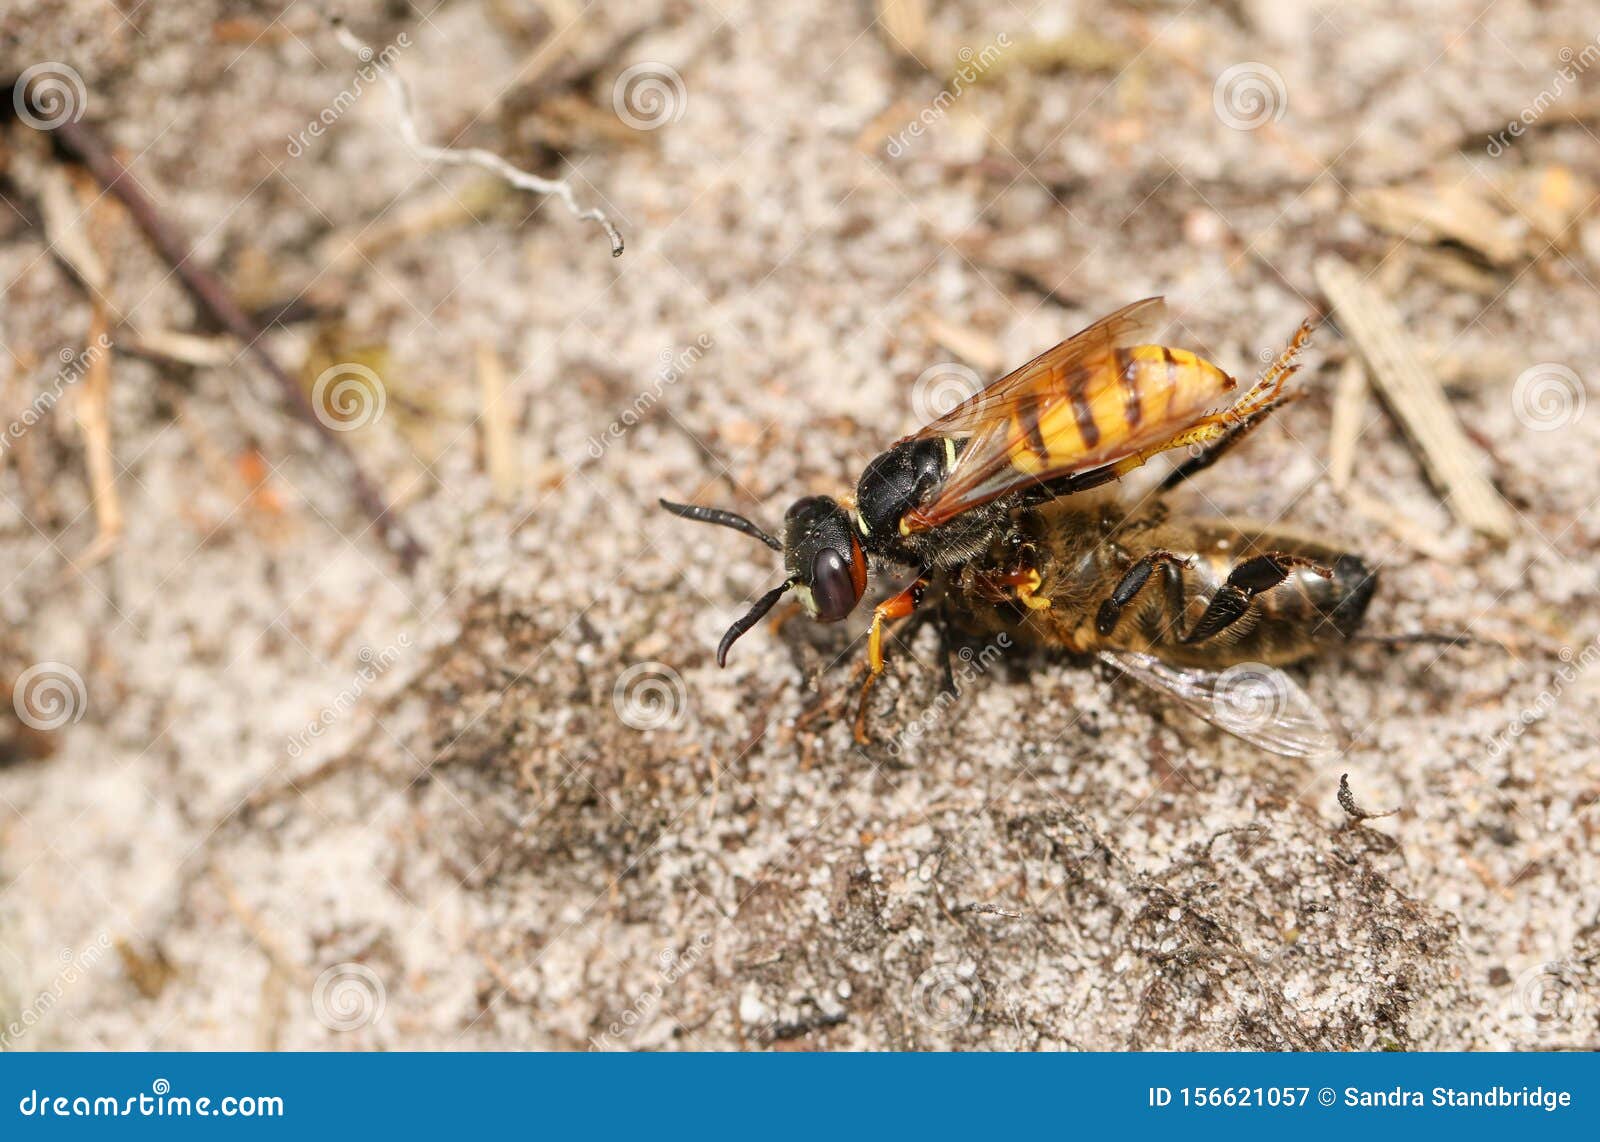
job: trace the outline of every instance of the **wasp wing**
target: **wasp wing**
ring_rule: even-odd
[[[1150,298],[1121,309],[998,381],[907,439],[950,437],[967,439],[952,469],[928,502],[915,507],[901,522],[909,532],[940,526],[959,515],[1019,489],[1109,466],[1135,454],[1162,446],[1206,415],[1234,382],[1223,373],[1210,369],[1219,386],[1185,382],[1185,369],[1153,368],[1140,365],[1138,377],[1126,375],[1115,351],[1152,341],[1152,332],[1166,312],[1162,298]]]
[[[1100,360],[1117,348],[1146,343],[1165,322],[1165,300],[1158,296],[1135,302],[1103,318],[996,381],[930,423],[898,442],[935,437],[971,438],[995,422],[1003,422],[1021,401],[1033,401],[1052,379],[1067,377],[1085,366]]]
[[[1340,753],[1340,736],[1331,722],[1305,691],[1282,670],[1259,663],[1245,663],[1217,671],[1172,666],[1151,655],[1139,652],[1107,650],[1099,652],[1100,659],[1142,684],[1173,697],[1188,710],[1221,729],[1270,752],[1289,757],[1317,760],[1330,758]]]

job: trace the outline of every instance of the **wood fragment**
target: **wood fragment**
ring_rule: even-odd
[[[1125,43],[1107,38],[1088,28],[1079,27],[1063,35],[1044,37],[1028,37],[1020,39],[977,78],[975,83],[991,83],[1014,71],[1036,73],[1073,72],[1081,74],[1121,72],[1135,59],[1139,51]]]
[[[197,368],[212,368],[228,365],[238,357],[241,350],[236,340],[230,337],[197,335],[174,330],[157,329],[138,332],[132,340],[123,342],[120,347],[125,354]]]
[[[969,326],[959,326],[945,320],[930,312],[924,311],[918,316],[926,332],[944,348],[972,365],[985,375],[997,376],[1005,363],[1003,351],[993,338]]]
[[[1514,529],[1514,515],[1483,472],[1480,458],[1466,436],[1436,378],[1424,366],[1392,306],[1365,283],[1350,265],[1332,254],[1319,259],[1314,268],[1317,281],[1333,307],[1342,330],[1367,361],[1372,381],[1412,442],[1428,474],[1459,522],[1497,540],[1508,538]]]
[[[1364,366],[1358,355],[1350,354],[1344,363],[1334,398],[1330,423],[1329,468],[1332,487],[1341,492],[1349,488],[1354,470],[1356,451],[1367,401],[1368,385]]]
[[[1388,501],[1368,493],[1354,484],[1342,490],[1341,498],[1353,511],[1382,528],[1412,550],[1434,560],[1444,562],[1460,558],[1462,552],[1448,543],[1445,538],[1398,510]]]
[[[123,966],[124,973],[142,997],[152,1000],[159,998],[178,973],[160,942],[137,943],[125,938],[117,938],[114,945]]]
[[[69,175],[58,167],[38,171],[35,180],[40,212],[51,252],[66,264],[95,298],[103,300],[109,283],[109,272],[90,239],[88,231],[89,210],[85,209],[80,195],[74,194]]]
[[[926,0],[878,0],[877,24],[884,32],[887,46],[926,67],[930,58],[928,25]]]
[[[1381,187],[1359,192],[1352,204],[1370,223],[1407,241],[1452,242],[1475,252],[1487,263],[1502,268],[1515,267],[1537,253],[1544,241],[1531,244],[1526,225],[1508,216],[1464,185],[1426,185],[1410,187]]]
[[[601,72],[614,68],[633,43],[660,27],[650,15],[642,14],[608,28],[589,16],[589,6],[570,0],[539,0],[553,31],[512,68],[513,79],[510,85],[472,113],[472,122],[481,122],[504,116],[515,120],[530,106],[544,107],[551,92],[579,90],[595,81]],[[468,124],[459,122],[443,133],[456,138]]]
[[[231,877],[221,867],[212,869],[213,879],[235,917],[241,924],[250,938],[264,954],[272,966],[287,978],[303,987],[308,987],[312,981],[311,973],[290,954],[273,926],[268,924],[239,891]]]
[[[503,503],[514,502],[520,485],[514,441],[514,427],[511,404],[506,395],[507,384],[504,367],[491,344],[484,342],[477,346],[476,361],[482,407],[483,455],[496,499]]]
[[[498,178],[486,177],[458,187],[444,189],[396,208],[375,219],[369,219],[332,233],[318,243],[319,257],[328,272],[341,274],[366,265],[371,259],[401,243],[448,229],[476,223],[500,201],[509,195],[508,185]]]
[[[97,347],[110,345],[111,319],[98,293],[92,307],[89,334],[90,357],[82,382],[74,394],[74,413],[84,440],[91,495],[97,525],[96,536],[76,562],[80,570],[93,566],[115,552],[123,530],[123,516],[115,478],[115,466],[112,449],[110,407],[112,348],[95,351]]]

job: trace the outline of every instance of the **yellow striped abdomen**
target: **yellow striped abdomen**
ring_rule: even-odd
[[[1236,381],[1214,365],[1185,350],[1155,345],[1117,348],[1096,363],[1042,384],[1035,400],[1020,403],[1013,415],[1011,464],[1023,472],[1095,467],[1170,439],[1219,406],[1222,397],[1236,387]]]

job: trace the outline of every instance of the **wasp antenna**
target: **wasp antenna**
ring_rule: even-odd
[[[717,651],[717,661],[719,668],[724,667],[729,650],[735,641],[759,622],[775,605],[781,596],[794,585],[794,580],[787,579],[759,598],[747,613],[732,624],[720,641]]]
[[[733,512],[717,509],[671,502],[663,498],[658,501],[663,508],[683,518],[728,527],[758,539],[774,550],[782,552],[782,543],[751,521]]]

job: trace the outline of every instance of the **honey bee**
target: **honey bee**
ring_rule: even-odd
[[[1205,469],[1296,394],[1284,391],[1312,328],[1306,323],[1253,387],[1229,403],[1240,382],[1194,352],[1155,343],[1150,334],[1165,318],[1162,298],[1149,298],[1118,310],[1000,379],[872,460],[859,478],[853,503],[807,495],[788,508],[782,541],[736,513],[661,500],[662,507],[684,518],[732,527],[783,553],[786,577],[732,624],[718,645],[717,661],[790,590],[815,621],[840,622],[851,614],[867,592],[868,560],[912,569],[912,582],[874,607],[855,727],[857,741],[866,742],[869,693],[884,669],[884,627],[934,600],[947,624],[976,632],[1006,631],[1023,641],[1098,656],[1141,682],[1167,692],[1216,724],[1273,751],[1301,757],[1328,751],[1336,739],[1326,719],[1288,676],[1272,671],[1273,705],[1264,717],[1232,718],[1220,694],[1229,668],[1251,663],[1266,671],[1353,636],[1375,588],[1376,576],[1359,556],[1292,534],[1169,514],[1159,498],[1145,508],[1127,511],[1089,495],[1166,451],[1188,447],[1190,454],[1159,486],[1165,493]]]

